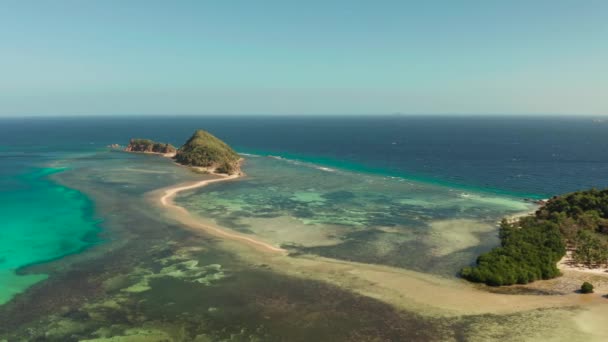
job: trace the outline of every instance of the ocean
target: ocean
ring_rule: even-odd
[[[68,289],[88,300],[111,300],[154,321],[168,304],[159,300],[177,288],[216,304],[204,309],[190,307],[186,298],[174,298],[183,311],[191,310],[222,338],[227,325],[229,335],[245,327],[259,330],[263,320],[254,307],[242,308],[248,301],[234,303],[239,286],[268,287],[267,279],[276,279],[276,291],[284,291],[287,299],[323,285],[286,279],[232,259],[211,240],[197,240],[164,216],[148,210],[147,196],[155,189],[201,177],[160,157],[128,154],[109,150],[107,144],[127,144],[130,137],[147,138],[179,145],[197,128],[208,130],[244,154],[246,178],[236,182],[220,183],[182,194],[175,201],[205,221],[288,248],[293,255],[308,255],[398,268],[455,280],[459,269],[473,262],[478,254],[497,245],[496,223],[501,217],[534,210],[533,200],[582,189],[608,187],[608,122],[587,117],[432,117],[395,115],[387,116],[272,117],[268,116],[200,117],[0,118],[0,316],[13,319],[3,332],[20,330],[27,322],[47,316],[36,310],[15,309],[49,294],[48,309],[62,302],[68,307],[81,305],[55,289]],[[198,247],[196,260],[167,271],[168,277],[157,275],[159,269],[176,262],[175,255]],[[289,333],[288,321],[253,335]],[[403,321],[416,327],[429,323],[410,315]],[[99,328],[87,325],[80,333],[86,338]],[[325,336],[317,325],[312,335],[302,331],[303,336]],[[230,308],[224,315],[213,314],[224,305]],[[341,327],[348,330],[354,322],[345,319]],[[207,287],[203,290],[192,286],[192,280]],[[339,290],[325,289],[330,299]],[[101,327],[113,319],[107,317],[99,321]],[[375,324],[372,330],[378,333],[385,328]],[[268,296],[249,301],[270,301]],[[389,309],[381,308],[381,315],[389,315]],[[359,319],[365,314],[360,312],[352,318]],[[89,282],[75,281],[84,276]],[[304,311],[313,309],[301,304]]]
[[[545,197],[584,188],[608,186],[608,142],[605,138],[608,128],[608,121],[584,117],[441,117],[403,116],[355,117],[243,117],[188,117],[42,118],[2,119],[0,145],[4,149],[39,149],[47,152],[70,151],[89,151],[113,143],[125,144],[129,137],[140,136],[178,144],[196,128],[204,128],[227,141],[240,152],[281,156],[355,171],[376,173],[464,187]]]

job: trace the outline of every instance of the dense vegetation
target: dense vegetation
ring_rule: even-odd
[[[608,247],[606,243],[608,235],[608,189],[602,190],[593,189],[586,191],[576,192],[554,198],[538,211],[536,217],[553,222],[559,227],[561,234],[573,251],[572,255],[575,262],[591,267],[605,265],[608,261]]]
[[[128,146],[127,145],[126,151],[135,152],[143,152],[166,153],[176,153],[176,148],[170,144],[164,143],[155,142],[151,140],[147,139],[131,139]]]
[[[197,130],[187,142],[183,146],[179,148],[175,157],[176,161],[185,165],[205,167],[215,168],[217,172],[230,174],[238,172],[238,163],[240,156],[231,148],[225,143],[208,132],[201,130]]]
[[[566,254],[566,245],[573,249],[573,257],[576,262],[585,264],[590,267],[605,264],[608,259],[608,249],[606,245],[605,238],[608,233],[608,190],[593,190],[577,192],[553,198],[532,216],[523,218],[513,224],[503,219],[500,229],[501,246],[479,256],[475,266],[462,268],[461,275],[466,279],[495,286],[517,284],[523,284],[537,280],[554,278],[560,274],[555,264]]]
[[[479,256],[475,267],[465,267],[461,272],[462,276],[474,282],[482,282],[493,286],[529,283],[536,280],[553,278],[561,274],[555,265],[565,253],[565,246],[557,226],[550,222],[539,222],[534,218],[527,218],[520,221],[520,226],[503,221],[500,228],[501,246]]]

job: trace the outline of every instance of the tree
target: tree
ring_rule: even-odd
[[[466,267],[461,270],[460,275],[468,280],[485,283],[491,286],[496,286],[516,284],[525,284],[540,279],[549,279],[561,275],[556,264],[565,253],[565,247],[558,226],[551,222],[525,218],[519,221],[520,228],[516,228],[505,222],[501,225],[500,235],[501,239],[501,246],[479,256],[475,267]]]
[[[514,228],[512,224],[505,218],[504,217],[501,221],[499,231],[499,237],[501,241],[501,245],[504,246],[508,240]]]
[[[581,287],[581,293],[586,294],[593,293],[594,291],[594,286],[588,282],[584,282]]]
[[[216,168],[215,172],[220,173],[231,175],[235,173],[237,167],[234,165],[236,164],[226,161],[222,163]]]
[[[595,265],[600,265],[606,263],[607,255],[607,248],[595,234],[588,230],[582,230],[578,232],[575,242],[576,249],[573,254],[573,257],[576,262],[584,264],[588,267]]]

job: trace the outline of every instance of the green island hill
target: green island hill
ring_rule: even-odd
[[[171,157],[179,164],[192,167],[197,171],[230,175],[240,173],[240,165],[241,157],[227,144],[218,138],[206,131],[202,130],[196,130],[190,138],[178,149],[169,144],[160,143],[145,139],[131,139],[125,151],[130,152],[137,152],[156,153]]]
[[[479,256],[474,266],[466,267],[461,270],[460,275],[468,280],[494,286],[530,283],[537,280],[554,278],[562,275],[556,264],[566,255],[567,249],[571,251],[570,256],[573,262],[590,268],[606,266],[608,262],[608,189],[602,190],[591,189],[553,197],[532,216],[524,217],[515,222],[510,222],[505,219],[501,222],[499,234],[501,245]]]
[[[232,174],[240,172],[239,163],[241,158],[231,147],[221,140],[209,133],[203,130],[197,130],[188,140],[185,144],[178,149],[175,159],[179,164],[190,166],[211,169],[218,173]]]

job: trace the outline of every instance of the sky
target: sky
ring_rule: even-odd
[[[608,1],[520,0],[370,1],[362,0],[336,1],[246,0],[242,1],[74,0],[0,0],[0,116],[65,115],[120,115],[341,114],[522,114],[608,115]]]

